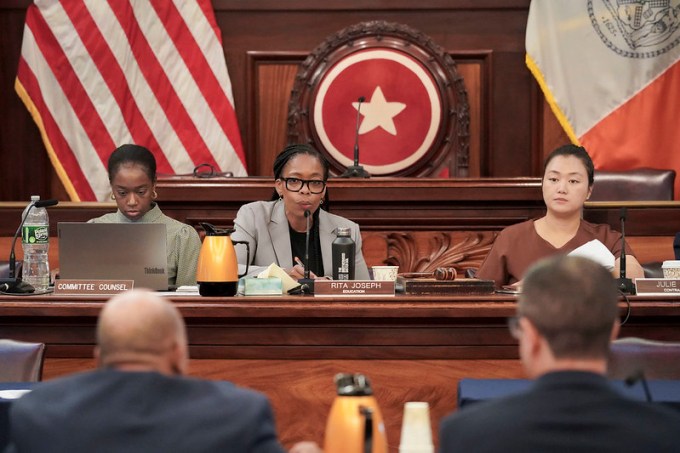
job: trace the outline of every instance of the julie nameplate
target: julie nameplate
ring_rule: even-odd
[[[54,292],[55,295],[111,295],[126,291],[133,289],[134,284],[134,280],[100,280],[78,279],[58,279],[55,281]]]
[[[639,295],[680,295],[680,279],[650,278],[640,278],[635,279],[636,289],[636,293]]]
[[[389,295],[394,296],[395,292],[395,281],[359,280],[315,280],[314,285],[314,295],[322,297],[347,296],[384,296]]]

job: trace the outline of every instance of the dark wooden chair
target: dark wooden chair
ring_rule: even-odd
[[[589,201],[669,201],[674,200],[674,185],[676,174],[675,170],[665,169],[640,168],[624,171],[609,171],[599,170],[595,171],[593,191]]]
[[[45,345],[42,343],[36,343],[24,342],[6,339],[0,339],[0,382],[36,382],[41,380],[45,353]]]
[[[608,377],[615,379],[628,379],[642,373],[646,379],[680,379],[680,343],[668,342],[631,337],[616,339],[611,345],[608,363]]]

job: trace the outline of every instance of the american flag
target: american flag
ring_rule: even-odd
[[[15,88],[40,130],[46,148],[57,173],[73,201],[106,200],[110,194],[106,164],[109,156],[116,147],[126,143],[134,143],[148,147],[155,154],[159,173],[175,174],[190,173],[198,164],[209,163],[218,171],[245,177],[246,166],[219,29],[209,0],[37,0],[28,9]]]

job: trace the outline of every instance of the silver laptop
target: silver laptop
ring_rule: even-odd
[[[134,280],[134,287],[158,290],[168,290],[168,285],[166,244],[166,228],[165,224],[141,223],[120,224],[112,223],[81,223],[59,222],[58,226],[60,279],[97,279]]]

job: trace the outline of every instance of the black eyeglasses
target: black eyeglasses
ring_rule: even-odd
[[[279,178],[286,183],[285,184],[286,189],[292,192],[297,192],[301,191],[304,185],[306,184],[311,194],[318,194],[323,192],[326,186],[326,182],[322,180],[305,180],[297,178]]]

